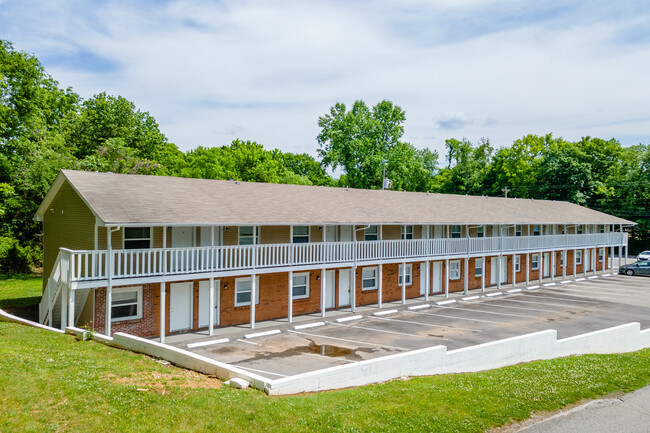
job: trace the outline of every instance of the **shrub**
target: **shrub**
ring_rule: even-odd
[[[26,248],[21,247],[16,239],[9,237],[0,237],[0,273],[26,273],[30,272],[30,251]]]

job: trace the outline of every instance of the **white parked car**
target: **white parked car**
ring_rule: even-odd
[[[640,261],[643,261],[650,260],[650,250],[646,250],[639,254],[636,259]]]

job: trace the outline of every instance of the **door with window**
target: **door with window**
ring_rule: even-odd
[[[182,283],[174,283],[170,285],[170,332],[192,329],[192,302],[193,282],[184,282]]]
[[[350,305],[351,279],[351,269],[338,269],[339,274],[338,299],[338,304],[339,308]]]

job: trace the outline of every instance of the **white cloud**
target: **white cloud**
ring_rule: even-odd
[[[631,2],[576,4],[561,2],[464,2],[384,1],[371,4],[352,2],[244,2],[173,1],[164,3],[115,1],[102,3],[59,1],[7,1],[0,12],[0,37],[14,41],[16,48],[33,52],[57,80],[86,97],[102,91],[126,97],[158,119],[164,133],[182,149],[228,144],[234,138],[248,139],[288,151],[316,153],[317,119],[337,101],[348,103],[360,98],[371,104],[388,98],[406,110],[406,139],[415,145],[444,151],[444,139],[452,137],[476,140],[487,135],[495,145],[506,145],[527,133],[548,133],[574,140],[584,135],[650,140],[647,123],[650,88],[646,84],[650,69],[650,42],[629,29],[647,28],[650,18]]]

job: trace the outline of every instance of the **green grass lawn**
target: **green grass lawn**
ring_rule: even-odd
[[[586,398],[594,398],[614,392],[627,392],[650,384],[650,350],[618,355],[591,355],[536,362],[479,373],[413,378],[353,389],[285,397],[270,397],[257,390],[234,390],[224,386],[218,380],[171,366],[164,366],[149,357],[111,348],[92,341],[78,341],[74,338],[12,323],[0,323],[0,431],[45,431],[95,432],[161,431],[165,432],[206,431],[386,431],[479,432],[515,419],[527,419],[533,411],[551,411]],[[0,296],[13,292],[2,285]],[[32,288],[26,290],[27,298],[33,297]],[[24,280],[27,287],[32,285],[32,280]]]
[[[10,276],[4,275],[0,275],[0,307],[1,309],[26,307],[39,304],[42,293],[42,277],[27,275],[14,275]]]

